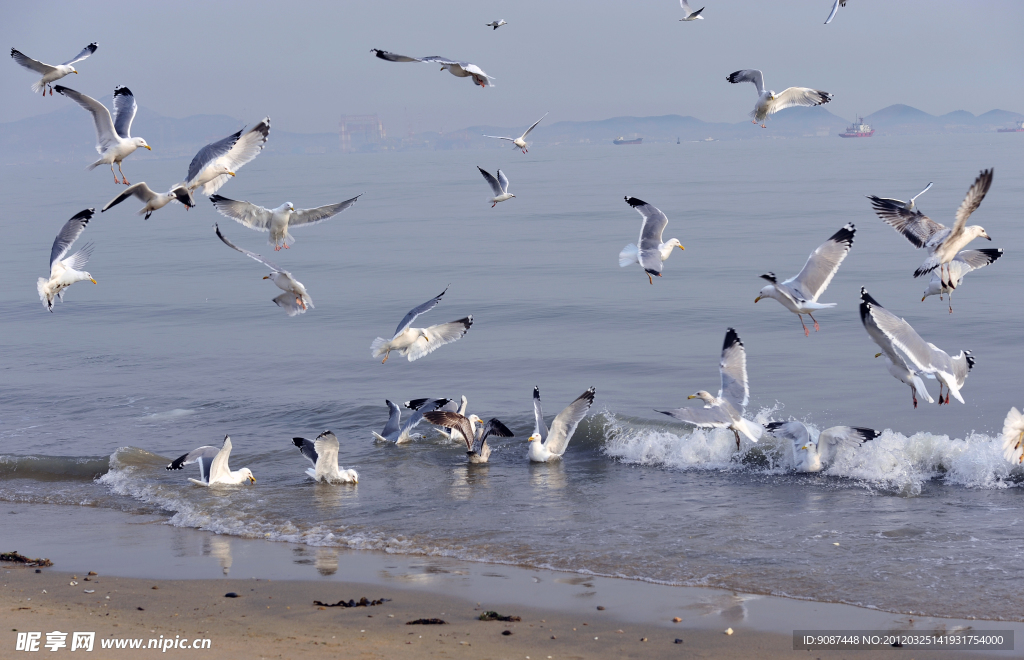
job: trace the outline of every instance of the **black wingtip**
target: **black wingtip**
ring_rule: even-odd
[[[55,85],[53,88],[54,91],[60,94],[64,94],[64,92],[69,90],[70,89],[62,85]]]
[[[533,393],[533,398],[537,400],[541,399],[540,398],[539,387],[535,386]]]
[[[974,358],[971,351],[965,350],[964,352],[968,367],[968,373],[972,370],[976,362],[976,358]]]
[[[838,243],[844,243],[849,246],[853,245],[856,229],[853,223],[848,223],[830,237],[830,241]]]
[[[863,441],[867,442],[876,438],[881,435],[881,431],[865,427],[852,427],[854,431],[856,431]]]
[[[727,329],[727,330],[723,346],[723,351],[737,344],[742,347],[743,344],[735,329],[731,327]]]
[[[301,448],[307,440],[305,438],[299,437],[293,437],[292,442],[293,440],[293,443],[296,447]]]
[[[173,461],[164,468],[169,471],[172,470],[179,470],[183,469],[183,464],[189,453],[186,453]]]
[[[884,309],[882,305],[868,293],[865,287],[861,287],[861,296],[860,313],[862,324],[866,323],[866,319],[869,314],[871,307],[876,307]]]
[[[672,416],[672,413],[668,411],[663,411],[655,409],[653,410],[656,412],[670,416]]]
[[[783,425],[789,423],[786,421],[773,421],[764,425],[765,428],[770,431],[775,431],[779,429]]]
[[[777,283],[777,279],[776,275],[772,272],[768,272],[759,276],[759,277],[768,281],[774,284]]]
[[[114,97],[121,96],[133,96],[132,92],[125,86],[117,86],[114,90]]]
[[[87,221],[92,218],[95,212],[95,208],[91,208],[80,211],[69,219],[71,220],[82,220]]]
[[[501,421],[496,418],[492,418],[488,420],[487,424],[492,427],[490,435],[507,438],[515,437],[513,432],[506,427]]]
[[[633,197],[628,197],[624,196],[626,203],[635,208],[635,207],[648,204],[645,202],[637,198]]]
[[[90,53],[94,53],[97,50],[98,46],[97,42],[93,42],[86,47],[90,52]]]
[[[740,74],[742,70],[737,70],[727,76],[726,80],[731,83],[737,83],[736,77]]]

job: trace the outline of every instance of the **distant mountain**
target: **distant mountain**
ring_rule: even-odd
[[[1024,118],[1022,114],[999,110],[993,110],[978,116],[964,110],[954,111],[941,116],[935,116],[907,105],[895,104],[864,117],[864,121],[872,125],[877,131],[876,135],[897,134],[924,134],[990,132]]]

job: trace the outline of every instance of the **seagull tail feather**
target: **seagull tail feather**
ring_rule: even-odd
[[[379,357],[383,355],[386,351],[385,345],[388,344],[388,340],[380,337],[377,337],[371,344],[372,357]]]
[[[619,255],[619,263],[620,267],[625,267],[638,262],[638,247],[634,244],[629,244],[623,248]]]

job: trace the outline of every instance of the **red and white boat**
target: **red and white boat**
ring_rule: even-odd
[[[1017,121],[1015,126],[1011,128],[999,128],[997,132],[1024,132],[1024,121]]]
[[[839,137],[846,138],[871,137],[875,131],[869,124],[863,122],[862,118],[858,116],[854,124],[847,128],[846,132],[839,134]]]

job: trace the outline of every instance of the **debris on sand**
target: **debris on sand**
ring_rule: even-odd
[[[8,553],[0,553],[0,561],[22,564],[27,567],[41,566],[48,567],[54,565],[50,559],[42,558],[30,558],[20,554],[16,550]]]
[[[506,616],[501,615],[495,611],[485,611],[479,616],[479,620],[485,621],[521,622],[521,617],[512,615]]]
[[[349,601],[341,600],[336,603],[331,604],[322,602],[314,599],[313,604],[322,607],[341,607],[345,608],[377,606],[390,601],[391,599],[382,598],[375,600],[370,600],[365,597],[363,597],[358,601],[350,599]]]
[[[419,619],[407,622],[406,625],[445,625],[448,623],[442,619],[436,618],[432,618],[428,619]]]

